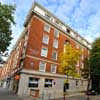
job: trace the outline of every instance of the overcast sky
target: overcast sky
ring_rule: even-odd
[[[51,12],[59,18],[64,22],[74,29],[76,31],[90,42],[92,42],[96,37],[100,36],[100,0],[36,0],[36,1],[42,5]],[[34,0],[0,0],[2,3],[11,4],[16,4],[16,11],[14,17],[15,15],[15,19],[16,25],[14,26],[12,26],[13,32],[13,39],[11,47],[10,45],[10,50],[15,43],[19,36],[23,30],[23,24],[25,20],[26,16],[34,1]]]

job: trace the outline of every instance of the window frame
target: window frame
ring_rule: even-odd
[[[57,51],[53,51],[52,53],[52,57],[54,60],[57,60],[57,56],[57,54],[58,56]],[[53,54],[56,53],[56,59],[54,58],[53,58]]]
[[[46,23],[44,25],[44,31],[49,33],[50,31],[50,25]],[[49,27],[47,30],[46,26]]]
[[[44,46],[41,48],[41,56],[43,57],[47,57],[48,55],[48,48]],[[47,49],[47,51],[46,55],[44,55],[43,50],[43,48]]]
[[[51,73],[56,73],[57,71],[57,65],[55,64],[51,64]],[[55,67],[55,71],[52,71],[52,68]],[[54,65],[56,66],[53,66]]]
[[[44,44],[48,44],[49,42],[49,35],[45,34],[43,34],[43,38],[42,41]],[[45,40],[45,36],[47,36],[46,39],[48,37],[47,41]]]
[[[59,38],[59,33],[60,33],[59,30],[55,29],[54,29],[54,37]],[[55,32],[58,32],[56,37],[55,33],[56,34]]]
[[[54,39],[53,43],[53,47],[57,49],[58,47],[58,39]],[[56,44],[57,42],[57,46],[55,45],[55,41],[57,41]]]
[[[39,71],[41,72],[45,72],[46,70],[46,62],[45,61],[40,61],[39,66]],[[42,70],[40,70],[40,64],[43,62],[44,62],[44,69]]]

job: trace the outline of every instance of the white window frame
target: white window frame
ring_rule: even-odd
[[[57,69],[57,65],[55,64],[51,64],[51,73],[56,73]],[[52,71],[52,68],[55,67],[55,71]]]
[[[54,60],[57,60],[57,55],[57,51],[54,51],[52,53],[52,57]],[[53,53],[55,52],[56,54],[56,59],[54,58],[53,57]]]
[[[46,68],[46,62],[43,61],[40,61],[39,66],[39,71],[41,72],[45,72]],[[40,66],[42,62],[44,63],[44,69],[42,70],[41,71]]]
[[[50,30],[50,25],[46,23],[44,25],[44,31],[48,32],[49,34]],[[49,27],[48,31],[46,27],[47,26]]]
[[[58,48],[58,39],[54,39],[53,43],[53,47],[56,48]],[[57,40],[57,45],[55,45],[55,41]]]
[[[46,57],[47,57],[48,53],[48,49],[47,47],[42,47],[41,50],[41,56]],[[44,48],[46,48],[47,50],[46,54],[44,53],[42,52],[44,52],[43,49]],[[44,56],[44,54],[45,54],[45,55]]]
[[[54,37],[59,38],[59,30],[55,29],[54,30]],[[56,33],[57,31],[57,36],[55,35]]]
[[[43,34],[43,38],[42,42],[46,44],[50,43],[49,42],[49,36],[47,34]],[[47,38],[47,39],[46,40],[46,38]]]

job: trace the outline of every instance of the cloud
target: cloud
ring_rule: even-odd
[[[42,5],[55,15],[63,21],[70,26],[81,35],[89,41],[92,42],[96,37],[100,36],[100,20],[99,22],[100,16],[99,6],[100,4],[100,0],[36,0],[36,1]],[[15,15],[16,26],[14,26],[12,27],[14,35],[13,34],[14,40],[12,41],[16,40],[21,33],[23,29],[23,24],[25,20],[26,16],[34,1],[34,0],[2,0],[2,3],[14,4],[15,2],[16,6],[16,10]],[[13,44],[14,46],[14,41]]]

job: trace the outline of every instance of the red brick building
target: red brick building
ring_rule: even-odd
[[[9,86],[11,81],[13,80],[14,82],[14,78],[16,74],[20,71],[21,67],[20,62],[22,58],[22,53],[24,41],[23,36],[23,32],[16,44],[13,48],[13,49],[9,56],[7,60],[3,65],[1,69],[0,80],[3,82],[4,86],[5,88],[5,86]]]
[[[30,91],[32,88],[34,92],[34,96],[38,96],[42,94],[43,93],[48,97],[47,95],[51,94],[51,97],[61,97],[63,94],[64,81],[66,78],[66,76],[60,73],[58,69],[59,69],[60,65],[58,61],[58,56],[59,58],[60,53],[64,51],[64,45],[66,41],[70,41],[69,42],[74,48],[78,48],[82,50],[82,54],[81,58],[76,67],[78,73],[80,73],[80,68],[84,68],[84,64],[83,61],[86,56],[87,58],[89,54],[89,50],[91,46],[89,42],[82,37],[80,35],[67,25],[65,24],[52,14],[43,7],[37,3],[35,3],[31,9],[26,19],[24,26],[25,26],[25,30],[22,34],[15,47],[11,53],[9,58],[8,59],[6,67],[4,67],[5,73],[2,77],[6,77],[16,75],[20,75],[20,78],[18,82],[17,80],[18,94],[21,95],[30,95]],[[81,78],[82,79],[72,79],[71,77],[69,78],[70,82],[68,91],[72,91],[70,90],[77,91],[82,91],[86,89],[87,81]]]

